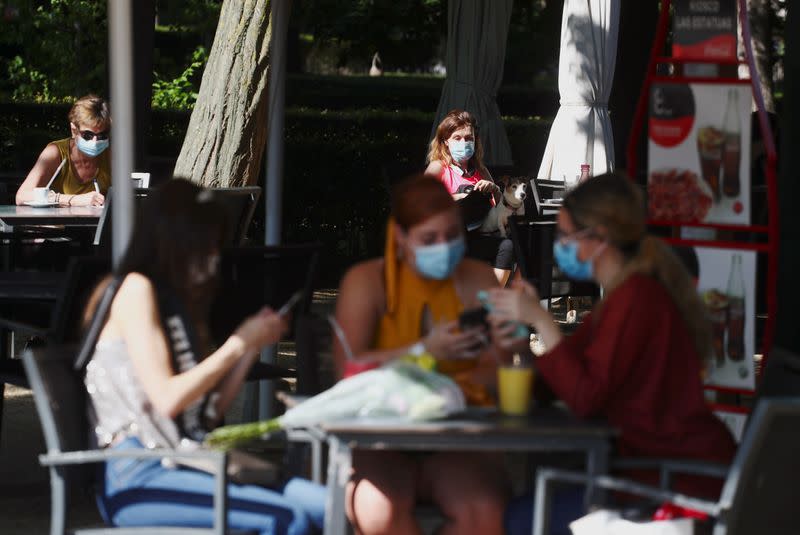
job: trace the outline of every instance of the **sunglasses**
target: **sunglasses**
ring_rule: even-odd
[[[565,233],[560,230],[556,230],[556,240],[563,244],[585,238],[599,238],[592,228],[585,228],[578,231],[568,234]]]
[[[86,141],[90,141],[95,138],[99,140],[105,140],[109,139],[110,130],[106,130],[101,132],[93,132],[88,130],[80,131],[80,136]]]

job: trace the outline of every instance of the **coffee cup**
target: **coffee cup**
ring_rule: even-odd
[[[501,363],[497,369],[498,398],[500,411],[504,414],[515,416],[524,416],[529,412],[532,396],[534,373],[531,363],[527,360],[515,355],[511,363]]]
[[[33,202],[37,204],[44,204],[48,203],[49,199],[49,195],[50,189],[46,187],[35,187],[33,190]]]

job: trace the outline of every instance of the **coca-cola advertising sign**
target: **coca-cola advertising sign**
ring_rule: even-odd
[[[676,0],[672,3],[674,7],[672,56],[682,58],[714,61],[735,60],[737,56],[737,43],[736,4],[735,0]]]
[[[648,129],[648,201],[649,215],[652,220],[677,223],[686,222],[750,224],[750,153],[751,143],[750,120],[750,87],[743,84],[716,84],[660,82],[652,85]]]
[[[706,382],[713,385],[746,389],[755,389],[754,364],[755,342],[755,305],[756,253],[749,251],[698,247],[693,249],[699,268],[697,288],[703,302],[711,326],[712,345]]]

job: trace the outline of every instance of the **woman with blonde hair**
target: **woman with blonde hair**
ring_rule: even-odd
[[[47,201],[61,206],[103,206],[104,196],[111,184],[111,157],[109,147],[111,120],[108,104],[100,97],[91,94],[80,98],[73,105],[68,115],[71,133],[70,137],[49,143],[41,153],[32,169],[16,193],[16,205],[40,202],[34,198],[34,188],[45,187],[54,175]]]
[[[575,280],[594,280],[604,288],[604,298],[573,335],[565,339],[547,310],[543,309],[533,286],[520,282],[511,290],[491,290],[493,339],[508,347],[527,347],[527,341],[513,340],[509,320],[533,324],[549,351],[535,361],[538,372],[554,391],[579,417],[603,417],[620,431],[616,452],[624,457],[689,458],[729,463],[736,449],[729,431],[705,403],[701,378],[711,349],[711,332],[702,304],[682,263],[660,239],[647,235],[642,194],[630,180],[618,175],[606,174],[582,183],[565,197],[558,218],[558,236],[554,245],[554,258],[564,274]],[[507,533],[530,533],[532,498],[527,497],[512,505],[507,514]],[[718,497],[721,482],[700,477],[678,478],[676,489],[692,494]],[[556,501],[556,507],[580,514],[580,497],[573,494]],[[652,484],[655,474],[630,474]]]
[[[511,240],[496,236],[481,234],[472,228],[472,223],[476,227],[480,226],[481,220],[470,217],[470,213],[485,216],[489,209],[500,201],[500,189],[494,182],[483,162],[483,149],[476,119],[466,110],[454,109],[447,114],[437,127],[435,136],[430,143],[425,174],[442,182],[450,193],[460,204],[470,231],[467,236],[468,255],[492,263],[498,283],[504,286],[509,279],[513,265],[513,245]]]

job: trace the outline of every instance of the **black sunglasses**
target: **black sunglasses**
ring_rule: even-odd
[[[88,130],[83,130],[85,131],[80,131],[80,136],[86,141],[90,141],[95,137],[99,140],[107,140],[109,137],[110,131],[108,130],[96,133]]]

